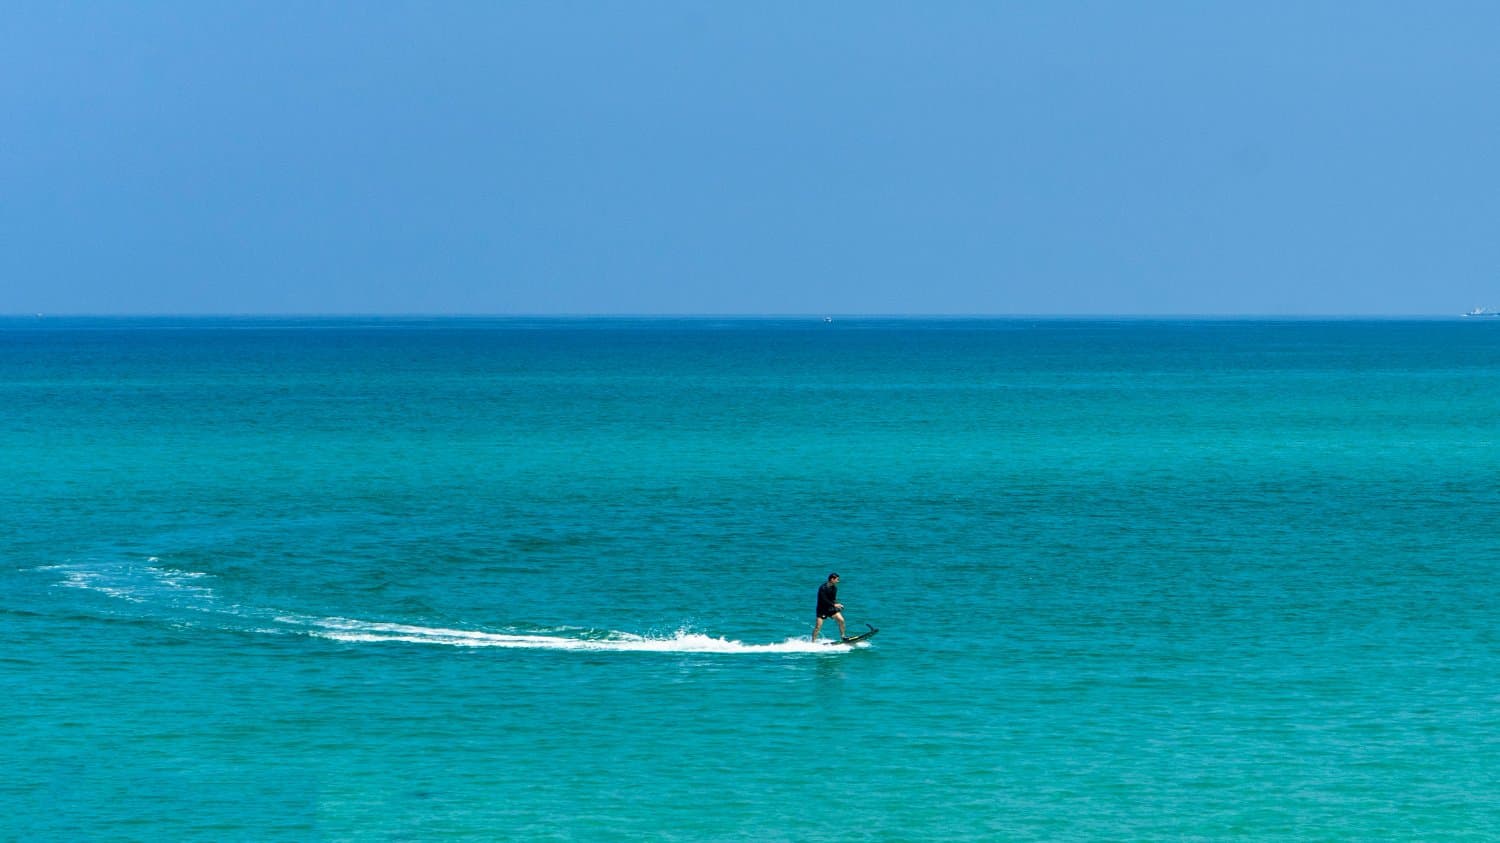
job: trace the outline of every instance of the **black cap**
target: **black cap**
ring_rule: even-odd
[[[831,580],[839,577],[838,573],[834,572],[829,574],[828,579]]]

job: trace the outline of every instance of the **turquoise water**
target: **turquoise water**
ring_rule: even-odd
[[[1500,838],[1500,324],[1480,321],[282,320],[16,320],[0,321],[0,717],[0,839],[49,840],[1487,840]],[[808,643],[817,584],[837,569],[851,630],[883,629],[859,649]]]

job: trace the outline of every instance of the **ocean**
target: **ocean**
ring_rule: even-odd
[[[0,320],[0,770],[0,840],[625,841],[1497,840],[1500,829],[1500,323],[1481,320],[14,318]],[[817,585],[836,570],[851,634],[875,625],[881,634],[853,648],[810,642]]]

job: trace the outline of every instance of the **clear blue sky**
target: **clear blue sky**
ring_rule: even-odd
[[[1500,3],[724,2],[8,3],[0,27],[0,313],[1443,314],[1500,302]]]

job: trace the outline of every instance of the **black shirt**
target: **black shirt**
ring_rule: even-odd
[[[840,611],[837,607],[837,585],[829,581],[821,585],[818,590],[817,614],[820,618],[830,616]]]

